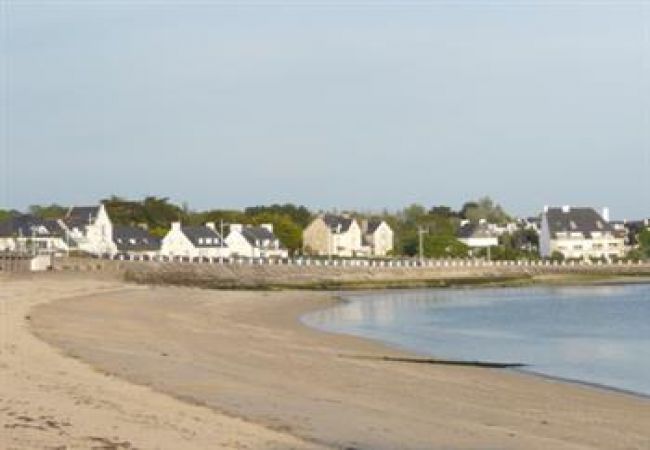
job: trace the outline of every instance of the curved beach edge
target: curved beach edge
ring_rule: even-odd
[[[265,442],[249,448],[308,448],[312,447],[355,448],[471,448],[482,447],[515,448],[642,448],[650,443],[650,435],[645,426],[650,420],[650,409],[646,400],[549,380],[534,375],[484,368],[413,364],[373,358],[414,356],[365,339],[322,332],[303,325],[299,318],[307,312],[332,306],[338,301],[331,293],[299,292],[210,291],[191,288],[131,286],[119,282],[120,292],[91,293],[40,305],[31,312],[31,326],[38,336],[71,357],[88,363],[99,376],[157,394],[161,392],[192,404],[187,408],[200,408],[199,418],[216,416],[243,424],[268,437]],[[240,444],[246,442],[247,431],[228,428]],[[198,441],[187,440],[185,448],[201,448]],[[223,441],[211,448],[237,448]],[[355,355],[364,355],[372,358],[349,358]],[[198,431],[195,439],[207,438]]]

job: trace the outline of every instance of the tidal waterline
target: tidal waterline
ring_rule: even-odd
[[[330,332],[350,334],[379,340],[395,347],[438,358],[527,364],[526,371],[650,395],[650,284],[636,285],[503,288],[435,289],[412,291],[385,291],[360,295],[352,294],[344,296],[347,301],[329,309],[308,314],[302,319],[306,324]]]

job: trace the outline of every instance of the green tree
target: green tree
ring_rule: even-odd
[[[12,216],[12,211],[0,209],[0,222],[2,222],[8,219]]]
[[[301,205],[299,206],[289,203],[285,204],[274,204],[267,206],[254,206],[245,208],[244,213],[251,218],[265,213],[269,213],[278,215],[287,216],[296,224],[304,229],[312,220],[313,216],[307,207]]]
[[[146,198],[141,201],[124,199],[116,196],[113,196],[108,199],[102,200],[112,221],[116,224],[123,225],[136,225],[145,224],[150,230],[154,229],[161,230],[170,228],[171,222],[180,220],[184,222],[188,221],[188,215],[184,213],[183,209],[177,205],[170,203],[168,198],[151,196]]]
[[[637,236],[637,241],[639,245],[639,249],[641,254],[644,258],[650,258],[650,228],[646,228],[640,232]]]
[[[500,205],[496,204],[491,198],[486,196],[479,199],[478,201],[465,203],[461,211],[461,215],[472,222],[478,222],[482,219],[486,220],[491,223],[503,224],[511,220],[510,216],[506,213]]]
[[[424,206],[415,203],[405,207],[402,213],[404,218],[405,224],[413,226],[421,223],[423,218],[427,216],[427,212]]]
[[[469,247],[457,240],[454,236],[448,235],[442,235],[428,234],[423,236],[423,255],[428,258],[468,257]],[[419,252],[419,238],[417,233],[410,233],[404,237],[404,254],[411,256],[418,256]]]
[[[68,208],[62,206],[57,204],[52,204],[48,205],[31,205],[28,209],[29,213],[37,217],[44,219],[55,219],[64,217],[68,209]]]

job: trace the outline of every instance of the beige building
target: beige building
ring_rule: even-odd
[[[361,229],[357,221],[351,217],[326,214],[318,217],[307,226],[303,233],[303,250],[306,254],[317,255],[329,255],[345,257],[350,257],[364,254],[364,249],[362,245],[362,236]]]
[[[303,249],[305,253],[315,255],[330,255],[343,257],[364,256],[385,256],[392,252],[394,243],[394,232],[384,220],[364,220],[360,223],[355,219],[345,215],[336,215],[326,214],[316,218],[303,232]]]
[[[393,251],[394,245],[394,235],[393,231],[385,221],[381,220],[363,220],[361,224],[363,243],[368,255],[381,257],[389,255]]]

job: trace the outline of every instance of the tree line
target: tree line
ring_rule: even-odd
[[[224,209],[192,210],[185,204],[172,203],[167,197],[148,196],[138,201],[112,196],[101,201],[105,205],[113,223],[120,225],[141,226],[147,228],[151,234],[160,237],[165,235],[175,220],[187,225],[198,225],[214,221],[218,227],[223,224],[226,232],[230,223],[240,223],[252,225],[271,223],[277,236],[292,253],[299,252],[302,247],[302,231],[317,215],[305,206],[290,203],[252,206],[241,209]],[[462,220],[477,223],[483,219],[491,223],[503,225],[514,219],[503,207],[487,196],[477,200],[465,202],[458,211],[447,205],[436,205],[428,208],[419,204],[412,204],[396,212],[385,211],[375,214],[348,212],[357,219],[381,219],[386,221],[394,231],[394,255],[418,256],[421,235],[424,256],[433,258],[456,257],[467,257],[470,249],[456,239]],[[498,246],[490,249],[491,259],[506,260],[537,257],[538,237],[533,230],[520,230],[502,236]],[[29,206],[29,213],[45,219],[64,217],[68,207],[52,204]],[[645,230],[638,235],[640,257],[650,257],[650,231]],[[0,222],[19,212],[0,210]],[[486,250],[474,252],[474,256],[485,256]]]

